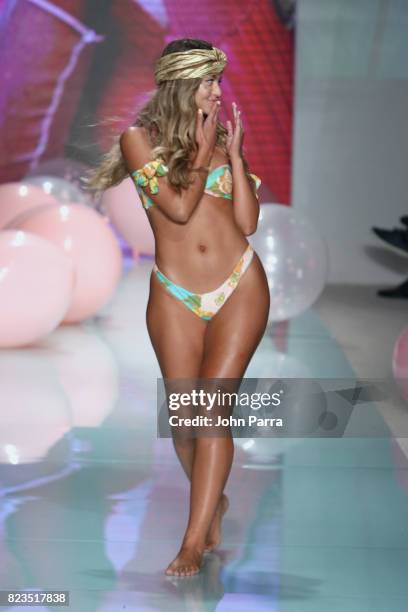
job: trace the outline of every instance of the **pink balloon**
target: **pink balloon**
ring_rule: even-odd
[[[5,225],[3,229],[6,230],[10,229],[14,230],[22,228],[24,221],[30,217],[34,209],[31,208],[21,212]],[[47,210],[50,204],[43,204],[35,207],[36,211],[46,208]]]
[[[394,347],[392,360],[393,372],[395,378],[398,385],[399,386],[404,397],[408,400],[408,327],[406,327],[397,339]]]
[[[119,185],[106,190],[103,195],[101,201],[102,210],[106,211],[106,213],[114,227],[132,248],[134,255],[143,254],[153,255],[155,251],[154,236],[140,199],[132,179],[129,177],[122,181]]]
[[[0,231],[0,347],[16,347],[30,344],[45,336],[58,326],[67,311],[70,303],[74,280],[72,263],[66,255],[57,247],[41,237],[21,231]]]
[[[92,316],[107,303],[113,294],[121,277],[122,265],[121,251],[114,235],[108,224],[108,218],[104,217],[88,206],[74,203],[55,206],[46,206],[32,211],[31,215],[25,215],[15,220],[16,225],[21,229],[37,234],[59,246],[70,258],[74,265],[75,282],[70,306],[63,322],[70,323],[77,322]]]
[[[49,194],[47,194],[39,187],[23,182],[7,183],[0,185],[0,229],[3,228],[18,215],[25,211],[30,210],[42,204],[58,204],[57,200]]]

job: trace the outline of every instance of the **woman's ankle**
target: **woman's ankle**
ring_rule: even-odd
[[[193,549],[201,552],[204,550],[205,546],[206,534],[202,535],[203,534],[186,533],[183,539],[182,546],[180,547],[184,548]]]

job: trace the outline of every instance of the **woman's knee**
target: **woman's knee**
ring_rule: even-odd
[[[185,431],[178,431],[172,435],[174,446],[183,451],[193,451],[195,447],[195,438],[193,433],[192,428],[185,428]]]

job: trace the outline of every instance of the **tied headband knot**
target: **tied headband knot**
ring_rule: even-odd
[[[222,72],[227,63],[227,55],[221,50],[215,47],[211,49],[194,49],[186,51],[171,53],[161,57],[156,63],[155,70],[155,80],[157,85],[165,81],[179,79],[184,79],[199,78],[213,73],[218,74]]]

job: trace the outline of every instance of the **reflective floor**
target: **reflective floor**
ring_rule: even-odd
[[[375,407],[364,414],[381,437],[236,439],[234,464],[226,489],[231,504],[223,523],[223,540],[218,552],[207,555],[201,573],[187,578],[167,578],[163,571],[177,552],[188,516],[188,484],[169,439],[156,439],[156,379],[160,374],[145,326],[145,310],[151,261],[145,260],[128,268],[114,300],[97,318],[80,326],[64,326],[33,348],[0,352],[1,431],[0,436],[0,589],[70,590],[70,609],[79,612],[105,611],[202,610],[317,612],[407,611],[408,592],[408,460]],[[248,369],[246,377],[346,378],[355,376],[343,352],[313,308],[287,324],[270,326]],[[36,606],[33,611],[55,609]],[[32,609],[14,606],[8,610]]]

